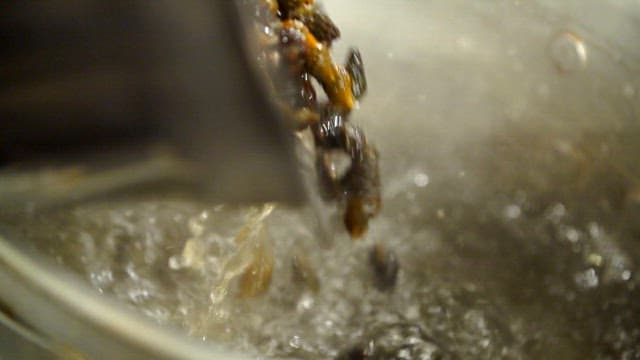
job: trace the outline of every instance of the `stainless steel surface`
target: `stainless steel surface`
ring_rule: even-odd
[[[40,359],[47,360],[56,358],[57,354],[50,348],[50,344],[45,341],[32,330],[25,326],[21,321],[17,319],[11,314],[6,312],[9,309],[5,308],[0,311],[0,349],[2,349],[0,353],[0,359]]]
[[[150,324],[136,314],[119,306],[111,300],[100,296],[82,285],[76,278],[66,275],[29,250],[11,243],[4,233],[0,243],[0,254],[2,270],[0,274],[0,296],[5,304],[29,326],[33,327],[46,339],[51,339],[52,347],[64,356],[62,349],[67,346],[92,359],[138,359],[143,358],[166,359],[209,359],[214,358],[239,359],[244,357],[225,350],[220,346],[208,345],[189,339],[172,330]]]
[[[574,165],[566,145],[586,133],[606,135],[617,129],[625,132],[638,126],[640,110],[640,21],[640,8],[636,1],[497,1],[493,2],[445,1],[354,1],[324,0],[328,11],[344,34],[336,49],[339,54],[346,46],[357,45],[363,54],[371,89],[352,119],[362,124],[380,148],[385,186],[385,216],[395,213],[413,216],[407,202],[421,200],[419,211],[431,220],[455,216],[456,205],[465,206],[477,217],[486,216],[493,203],[518,201],[518,189],[531,197],[564,199],[587,212],[595,204],[590,194],[578,193],[577,181],[565,182],[565,164]],[[148,355],[183,358],[215,357],[230,358],[216,347],[210,350],[202,344],[192,344],[179,334],[160,329],[107,299],[98,296],[76,279],[25,248],[18,234],[4,233],[0,243],[0,295],[17,313],[48,336],[56,338],[98,358]],[[493,260],[488,269],[496,278],[525,265]],[[621,159],[605,157],[605,162],[615,164],[607,171],[621,178],[614,161],[633,162],[637,153],[614,153]],[[407,186],[405,174],[421,174],[419,188]],[[521,145],[504,150],[495,142],[506,137]],[[506,207],[506,217],[520,217],[523,207]],[[473,224],[455,223],[457,231],[474,233]],[[629,209],[625,226],[638,220]],[[438,263],[430,267],[435,271],[456,273],[456,269],[438,269]],[[551,153],[559,155],[560,161],[543,157]],[[618,134],[604,145],[616,145]],[[384,225],[373,225],[372,232],[383,230]],[[637,247],[630,247],[630,255],[637,254]]]
[[[116,163],[135,162],[151,146],[163,146],[189,164],[184,172],[212,199],[249,202],[272,200],[298,201],[303,197],[291,147],[291,139],[262,89],[246,40],[245,28],[233,1],[149,1],[133,3],[108,3],[87,0],[78,2],[57,1],[41,2],[6,1],[0,4],[0,30],[3,34],[0,97],[0,162],[19,163],[34,159],[71,165],[81,154],[95,164],[95,158],[123,147],[128,149],[117,154]]]

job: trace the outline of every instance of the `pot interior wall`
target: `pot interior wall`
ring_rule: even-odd
[[[351,119],[361,125],[381,152],[384,208],[363,242],[351,242],[341,230],[334,209],[322,207],[323,215],[308,209],[277,208],[267,221],[267,233],[275,258],[272,284],[264,296],[248,299],[228,298],[216,304],[216,288],[225,274],[226,259],[233,254],[233,238],[242,225],[247,209],[205,203],[176,193],[120,198],[22,219],[18,226],[25,238],[60,264],[79,274],[100,292],[114,296],[162,324],[178,327],[198,338],[232,343],[236,348],[277,357],[335,358],[373,340],[380,358],[408,350],[408,354],[465,358],[633,358],[640,355],[639,285],[640,231],[640,47],[632,35],[640,33],[640,10],[630,2],[556,2],[381,1],[324,1],[327,10],[343,32],[334,52],[341,59],[348,46],[357,45],[363,54],[370,89]],[[372,244],[384,244],[396,254],[401,275],[394,291],[379,291],[373,284],[366,253]],[[316,290],[292,280],[291,259],[305,253],[321,284]]]

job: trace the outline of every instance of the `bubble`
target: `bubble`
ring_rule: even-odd
[[[170,257],[168,261],[169,268],[173,270],[177,270],[181,269],[184,265],[183,266],[182,256],[178,255],[174,255]]]
[[[514,204],[513,204],[506,206],[503,210],[503,216],[508,219],[516,219],[521,216],[521,209],[518,205]]]
[[[349,347],[347,353],[352,356],[343,356],[338,358],[360,358],[385,359],[449,359],[453,357],[441,348],[435,341],[425,334],[419,326],[409,323],[401,322],[399,323],[382,325],[371,331],[366,336],[364,341],[359,345],[355,347]]]
[[[429,184],[430,180],[428,175],[424,173],[419,173],[415,175],[414,176],[413,181],[416,186],[421,187],[425,187]]]
[[[203,226],[198,219],[194,218],[189,220],[188,225],[189,229],[193,236],[197,237],[202,235],[204,231],[204,227]]]
[[[587,47],[583,40],[577,35],[571,32],[566,31],[556,36],[552,41],[550,45],[550,55],[555,66],[560,72],[565,73],[581,70],[585,68],[587,63]]]
[[[572,227],[568,227],[565,232],[565,235],[568,241],[572,243],[577,243],[580,237],[580,232],[576,229]]]
[[[598,238],[601,236],[602,232],[601,228],[600,227],[597,223],[593,222],[590,222],[588,226],[589,233],[592,238]]]
[[[291,347],[297,349],[301,347],[301,340],[300,336],[296,335],[293,335],[289,341],[290,348]]]
[[[301,297],[296,306],[296,308],[299,312],[303,312],[312,309],[314,304],[314,299],[310,294],[306,294]]]
[[[113,274],[109,269],[102,269],[102,270],[95,272],[91,273],[90,277],[93,284],[100,287],[105,286],[109,284],[114,281]]]
[[[138,303],[143,301],[147,299],[152,295],[150,291],[145,288],[139,287],[141,288],[135,287],[134,288],[128,289],[128,295],[131,301],[135,303]]]
[[[548,219],[554,222],[558,222],[566,215],[567,211],[565,206],[561,203],[556,203],[550,210],[548,213]]]
[[[596,272],[592,267],[582,272],[575,274],[574,279],[577,286],[583,289],[591,289],[596,288],[599,284],[599,280],[598,276]]]

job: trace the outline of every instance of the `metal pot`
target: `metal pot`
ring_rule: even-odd
[[[639,169],[633,166],[638,156],[640,100],[640,8],[635,1],[498,1],[487,3],[460,1],[351,1],[325,0],[326,7],[343,34],[334,51],[339,59],[346,46],[357,45],[363,54],[371,88],[352,120],[362,124],[380,148],[385,202],[383,217],[406,210],[408,202],[418,206],[415,211],[428,219],[457,218],[451,223],[474,232],[482,226],[482,216],[498,215],[513,220],[538,212],[542,213],[554,203],[573,208],[578,222],[604,218],[613,230],[631,231],[638,219],[637,208],[640,201]],[[159,328],[115,302],[97,294],[78,279],[48,261],[12,232],[12,223],[21,216],[35,216],[27,206],[23,215],[15,212],[3,215],[4,228],[0,244],[0,298],[8,315],[1,319],[12,328],[23,326],[21,333],[55,352],[75,349],[93,358],[242,358],[220,346],[191,341],[177,331]],[[623,271],[637,269],[640,244],[632,238],[619,245],[629,261]],[[21,192],[43,186],[36,181]],[[621,189],[616,196],[611,195],[612,188]]]

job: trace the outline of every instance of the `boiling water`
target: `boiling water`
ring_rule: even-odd
[[[176,326],[205,341],[223,341],[262,357],[289,358],[337,358],[374,344],[373,358],[423,359],[438,358],[541,358],[578,359],[587,357],[634,359],[640,354],[639,285],[636,273],[640,251],[637,237],[638,187],[612,164],[582,164],[555,149],[534,156],[529,151],[515,152],[500,145],[494,150],[509,164],[530,158],[526,173],[543,174],[556,169],[556,161],[566,165],[549,180],[567,187],[540,193],[523,190],[533,180],[528,176],[499,188],[489,188],[472,200],[462,201],[468,186],[467,177],[503,177],[512,167],[487,170],[483,166],[469,167],[455,179],[442,179],[414,167],[394,176],[387,173],[386,212],[375,221],[366,241],[351,242],[336,225],[333,243],[321,242],[317,222],[310,211],[278,207],[264,219],[266,241],[272,245],[275,259],[272,284],[264,295],[249,299],[236,296],[237,278],[230,280],[228,295],[222,300],[214,296],[238,247],[234,239],[247,220],[250,209],[216,206],[181,197],[171,199],[139,198],[82,206],[25,224],[24,235],[46,250],[55,260],[86,278],[99,292],[116,297],[159,323]],[[401,268],[395,290],[378,291],[367,257],[371,243],[383,243],[397,255]],[[310,271],[317,275],[318,284],[302,281],[293,273],[292,260],[304,254]],[[623,152],[634,155],[639,149],[634,145]],[[612,158],[625,157],[610,149]]]
[[[355,43],[362,49],[371,89],[352,120],[361,123],[382,154],[383,210],[363,241],[353,242],[345,235],[334,209],[322,206],[311,209],[289,209],[279,204],[254,230],[256,241],[274,254],[273,277],[267,292],[255,297],[238,296],[239,271],[247,263],[238,257],[237,233],[261,210],[210,204],[176,194],[131,197],[81,206],[26,220],[20,226],[24,236],[62,265],[75,271],[106,296],[113,296],[160,323],[177,327],[204,341],[222,341],[263,358],[337,358],[458,359],[640,359],[640,281],[638,273],[640,254],[640,127],[638,123],[638,68],[617,45],[626,38],[624,32],[612,41],[606,30],[625,23],[624,17],[590,32],[588,19],[576,18],[590,2],[548,13],[549,2],[497,1],[491,7],[462,1],[433,2],[325,1],[328,10],[344,34],[335,52]],[[378,291],[368,257],[372,244],[382,244],[395,253],[400,269],[394,290]],[[305,258],[306,281],[294,272],[293,259]],[[605,18],[620,9],[614,7],[597,13]]]

